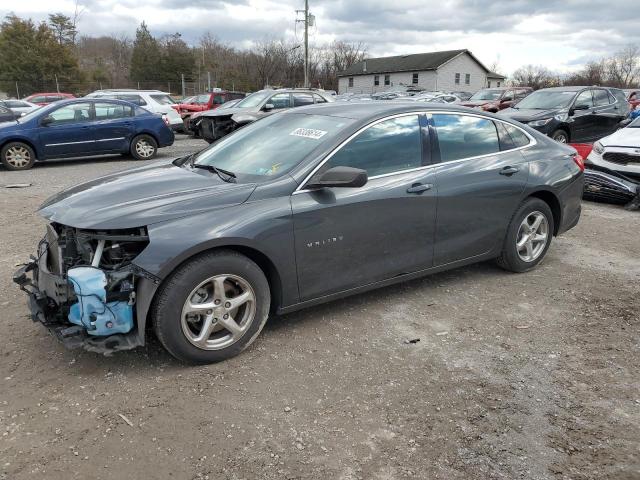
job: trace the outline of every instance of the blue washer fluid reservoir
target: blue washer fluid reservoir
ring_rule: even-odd
[[[106,275],[102,270],[92,267],[77,267],[69,270],[67,276],[75,291],[78,302],[72,305],[68,317],[70,322],[85,327],[90,335],[101,336],[107,336],[118,333],[128,333],[133,327],[133,308],[127,302],[119,301],[107,303],[105,287],[107,283]]]

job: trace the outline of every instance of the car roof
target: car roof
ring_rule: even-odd
[[[340,102],[321,104],[316,104],[312,106],[299,107],[285,111],[284,114],[309,114],[331,116],[361,120],[372,119],[378,117],[419,111],[427,112],[431,110],[436,110],[440,111],[445,110],[452,112],[482,114],[482,115],[493,116],[484,112],[480,112],[470,108],[441,103],[433,104],[410,101],[404,102],[400,101],[396,102],[382,101],[370,101],[368,102]]]

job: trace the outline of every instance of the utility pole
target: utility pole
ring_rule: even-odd
[[[305,0],[305,6],[304,10],[296,10],[296,13],[303,13],[304,17],[302,20],[296,20],[296,22],[304,22],[304,87],[307,88],[309,87],[309,74],[308,69],[309,65],[308,42],[308,29],[313,18],[313,16],[309,14],[309,5],[308,0]]]
[[[60,93],[58,79],[57,74],[55,74],[54,77],[55,77],[56,87],[56,92],[59,93]]]
[[[19,90],[18,81],[15,82],[16,87],[16,91],[17,97],[15,98],[20,99],[20,94]]]
[[[309,11],[308,0],[305,0],[304,27],[305,25],[304,36],[304,87],[307,88],[309,87],[308,71],[308,38],[309,16]]]
[[[181,74],[182,90],[182,98],[185,98],[186,95],[185,90],[185,81],[184,74]]]
[[[207,74],[208,86],[208,92],[211,92],[211,74],[208,70]]]

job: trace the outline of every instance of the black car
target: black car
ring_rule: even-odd
[[[14,279],[29,295],[32,317],[50,327],[67,345],[105,353],[143,345],[150,326],[166,349],[179,359],[202,364],[235,356],[255,340],[271,312],[289,312],[367,290],[480,261],[495,259],[506,271],[523,272],[533,269],[544,257],[554,237],[575,226],[580,218],[584,164],[575,151],[509,119],[444,104],[372,102],[316,105],[281,112],[240,129],[198,154],[103,177],[64,191],[46,201],[39,211],[50,223],[35,257],[14,275]]]
[[[322,103],[334,102],[335,98],[323,90],[295,89],[266,89],[254,93],[241,100],[234,107],[226,109],[218,109],[202,112],[194,122],[194,127],[202,138],[211,143],[239,128],[280,111],[292,108]]]
[[[16,115],[13,111],[6,107],[2,105],[0,105],[0,122],[16,121],[15,120],[18,115]]]
[[[615,88],[587,87],[556,87],[538,90],[527,96],[515,106],[501,111],[501,114],[528,125],[561,143],[570,143],[592,142],[612,133],[620,127],[620,122],[627,118],[630,108],[623,91]]]

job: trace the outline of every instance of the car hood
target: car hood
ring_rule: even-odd
[[[468,101],[463,101],[458,104],[462,106],[473,107],[474,107],[483,105],[494,102],[491,100],[480,100],[474,101],[466,100]]]
[[[213,209],[240,204],[247,200],[255,188],[256,184],[226,183],[210,172],[179,167],[171,163],[167,164],[163,162],[102,177],[60,192],[47,200],[40,208],[39,213],[48,220],[76,228],[93,229],[120,229],[140,227]]]
[[[632,127],[627,127],[616,131],[616,132],[600,140],[603,146],[614,146],[636,148],[640,148],[640,128]]]
[[[218,109],[210,110],[202,112],[200,116],[212,117],[227,116],[231,116],[239,113],[252,114],[256,113],[256,110],[252,108],[242,108],[231,107],[231,108],[222,109],[222,110]]]
[[[538,110],[540,109],[526,109],[508,108],[499,112],[500,115],[506,116],[514,120],[524,122],[529,122],[534,120],[548,118],[561,113],[566,112],[566,110],[558,109]]]

